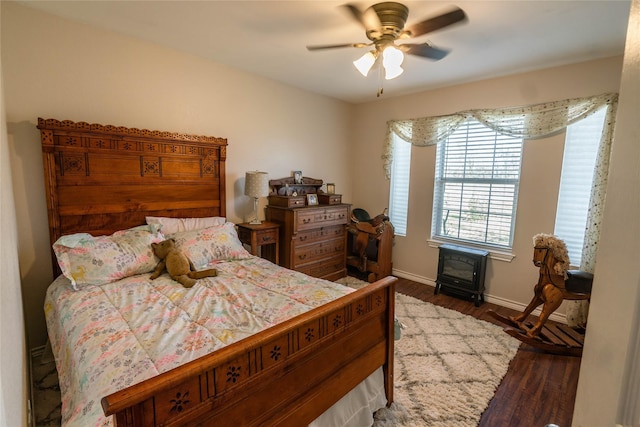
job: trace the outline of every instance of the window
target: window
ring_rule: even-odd
[[[391,171],[391,175],[389,205],[389,214],[390,220],[394,227],[394,231],[396,235],[406,236],[409,187],[411,155],[411,144],[401,139],[393,133],[394,142],[393,161]]]
[[[434,237],[501,247],[511,247],[512,243],[519,183],[522,152],[522,139],[501,135],[474,119],[469,119],[437,146],[432,231]]]
[[[594,174],[598,149],[602,133],[607,108],[603,108],[597,112],[586,118],[568,126],[566,134],[560,186],[554,234],[561,238],[567,246],[570,258],[571,264],[579,267],[581,262],[583,244]]]

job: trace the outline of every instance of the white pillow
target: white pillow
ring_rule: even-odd
[[[164,234],[171,234],[179,232],[191,231],[206,228],[211,226],[224,225],[227,219],[223,217],[184,218],[156,217],[147,216],[146,219],[146,224],[157,224],[161,225],[161,232]]]

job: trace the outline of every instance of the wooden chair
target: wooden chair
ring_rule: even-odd
[[[347,227],[351,235],[348,242],[348,248],[347,265],[353,266],[362,273],[368,274],[367,279],[370,283],[392,274],[392,249],[394,234],[394,228],[385,212],[371,219],[365,210],[356,208],[352,211],[351,220]]]

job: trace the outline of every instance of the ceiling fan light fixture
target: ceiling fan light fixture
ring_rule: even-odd
[[[352,62],[356,68],[362,75],[366,77],[373,66],[377,58],[375,51],[369,51],[357,60]]]
[[[396,41],[418,37],[450,26],[454,24],[467,21],[467,17],[464,11],[458,7],[454,7],[448,12],[422,20],[410,26],[406,26],[409,10],[406,5],[393,1],[384,1],[373,5],[363,10],[355,3],[348,3],[343,6],[353,19],[364,28],[366,37],[371,43],[349,43],[307,46],[310,51],[348,47],[361,48],[372,45],[372,50],[352,63],[365,78],[373,67],[377,67],[378,80],[381,87],[383,70],[387,81],[403,74],[402,65],[405,53],[414,56],[435,60],[442,60],[450,51],[435,47],[429,43],[406,43],[395,45]],[[382,95],[382,86],[377,95]]]

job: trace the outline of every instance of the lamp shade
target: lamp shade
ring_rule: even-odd
[[[255,198],[264,197],[268,196],[269,192],[269,178],[267,172],[253,171],[249,172],[246,172],[245,183],[245,190],[244,195]]]

